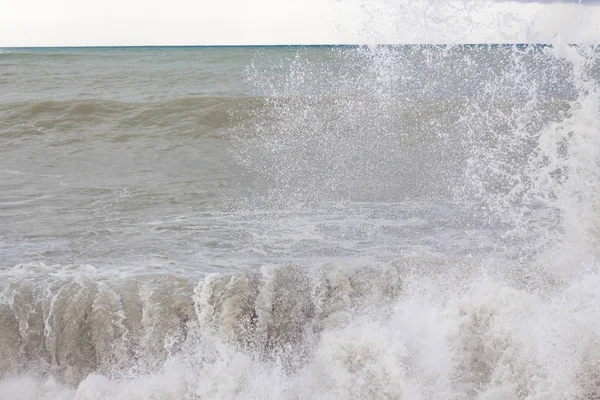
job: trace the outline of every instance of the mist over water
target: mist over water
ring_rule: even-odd
[[[597,47],[556,44],[552,46],[389,46],[239,49],[157,49],[25,51],[0,54],[0,106],[2,219],[0,250],[0,399],[557,399],[593,399],[600,396],[600,277],[597,261],[600,156]]]

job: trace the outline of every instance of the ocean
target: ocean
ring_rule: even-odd
[[[0,49],[0,400],[215,399],[600,399],[600,59],[597,46],[557,45],[466,45],[59,48]]]

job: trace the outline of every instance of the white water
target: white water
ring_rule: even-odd
[[[491,273],[475,272],[465,264],[450,265],[447,261],[435,266],[409,262],[401,265],[361,270],[344,267],[328,267],[309,277],[304,270],[263,268],[254,282],[243,276],[236,279],[215,275],[208,277],[195,287],[191,296],[196,318],[188,323],[188,337],[181,350],[171,356],[152,374],[111,371],[111,366],[118,365],[123,337],[104,343],[113,346],[111,361],[104,373],[92,373],[74,388],[57,383],[54,379],[25,377],[2,380],[0,393],[7,399],[187,399],[204,398],[219,399],[298,398],[398,399],[527,398],[594,398],[598,395],[600,347],[598,332],[600,328],[600,274],[592,266],[566,281],[526,280],[521,284]],[[166,315],[157,303],[145,312]],[[117,312],[108,309],[94,311],[92,319],[101,312]],[[170,342],[167,334],[162,343],[167,349]],[[105,332],[118,327],[95,327]],[[145,329],[159,329],[160,325],[147,325]],[[152,348],[147,342],[143,351],[150,352]],[[161,306],[173,310],[173,302]]]

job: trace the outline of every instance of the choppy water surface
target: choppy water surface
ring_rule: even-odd
[[[600,165],[599,78],[597,48],[587,46],[484,46],[6,49],[0,55],[0,399],[414,399],[597,398],[600,394],[600,277],[598,266]]]

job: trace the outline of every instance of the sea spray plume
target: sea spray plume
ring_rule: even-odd
[[[537,157],[541,161],[539,138],[544,138],[543,130],[565,118],[571,103],[579,98],[577,80],[568,61],[555,57],[551,48],[536,46],[411,46],[341,49],[325,52],[311,61],[303,57],[301,52],[286,66],[255,67],[250,74],[251,80],[273,106],[257,115],[239,138],[235,156],[248,172],[248,181],[254,181],[253,198],[262,198],[269,204],[312,203],[326,201],[397,201],[414,198],[455,198],[461,203],[478,205],[487,216],[479,224],[500,223],[511,229],[521,230],[515,237],[527,238],[527,228],[545,230],[544,217],[554,221],[555,216],[527,217],[532,212],[553,213],[548,207],[535,211],[532,182],[540,179],[532,160]],[[337,63],[347,65],[342,71],[333,71]]]
[[[361,2],[362,22],[359,32],[360,43],[369,44],[454,44],[477,43],[512,43],[525,41],[523,28],[527,25],[526,19],[515,9],[493,0],[446,0],[442,1],[434,0],[374,0]]]
[[[590,46],[579,47],[559,46],[525,50],[533,53],[534,65],[517,51],[510,68],[513,82],[521,82],[510,95],[515,107],[497,108],[490,113],[477,104],[470,105],[480,118],[465,118],[469,126],[466,130],[471,154],[467,162],[465,186],[469,196],[478,200],[485,208],[488,215],[503,221],[511,227],[507,234],[521,243],[521,249],[530,256],[539,257],[542,252],[567,252],[566,260],[583,259],[596,256],[598,193],[596,189],[599,178],[599,152],[597,116],[598,100],[597,87],[598,83],[596,49]],[[494,82],[487,90],[488,98],[501,100],[506,86],[503,82]],[[542,80],[534,76],[540,65],[546,65]]]
[[[307,59],[302,49],[289,60],[267,63],[268,56],[259,59],[250,71],[250,81],[264,95],[271,106],[262,110],[242,131],[234,134],[239,140],[234,157],[248,170],[247,179],[255,184],[254,198],[263,198],[270,203],[311,203],[323,201],[394,201],[422,196],[433,197],[447,193],[451,181],[456,177],[459,148],[443,138],[448,136],[461,116],[462,98],[474,90],[468,82],[469,59],[446,47],[402,46],[404,47],[342,48],[319,52]],[[450,57],[456,64],[444,64]]]
[[[600,95],[599,91],[600,77],[598,73],[598,49],[594,46],[584,46],[578,47],[557,43],[554,48],[557,57],[564,58],[572,65],[572,73],[573,85],[578,94],[577,100],[570,103],[570,111],[562,121],[550,125],[541,134],[539,140],[540,151],[530,163],[530,174],[537,170],[536,192],[549,206],[559,210],[561,216],[562,242],[558,252],[562,262],[585,261],[594,260],[598,255],[600,220],[600,192],[597,187],[600,182]]]

